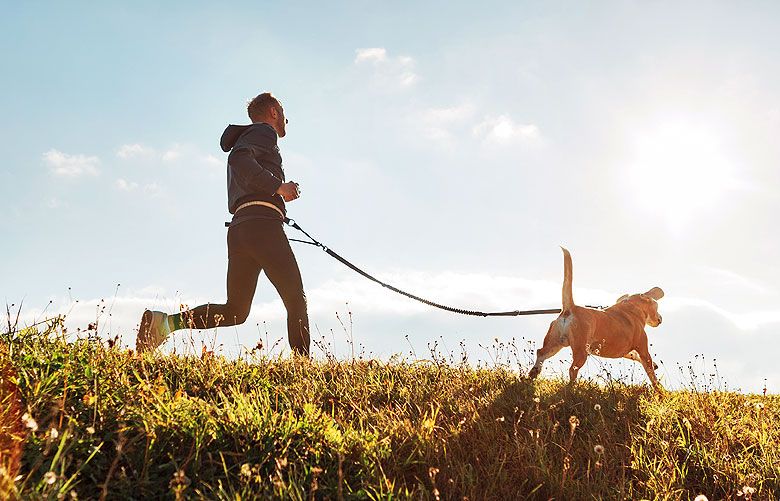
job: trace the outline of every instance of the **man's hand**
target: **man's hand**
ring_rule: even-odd
[[[296,199],[300,197],[300,189],[298,184],[294,182],[287,182],[280,185],[276,192],[277,194],[281,195],[285,202],[289,202]]]

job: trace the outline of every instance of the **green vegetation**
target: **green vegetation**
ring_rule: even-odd
[[[656,396],[647,387],[583,381],[571,387],[558,380],[540,380],[533,385],[505,368],[480,369],[438,361],[308,361],[253,356],[232,361],[206,353],[202,356],[140,356],[92,338],[67,342],[57,325],[44,329],[31,328],[0,337],[0,388],[4,388],[0,425],[6,436],[21,433],[24,445],[14,452],[13,441],[0,442],[3,469],[0,473],[0,498],[47,499],[236,499],[270,498],[331,499],[692,499],[702,493],[710,499],[780,499],[780,397],[716,392],[668,392]],[[13,471],[13,455],[20,459],[19,472]]]

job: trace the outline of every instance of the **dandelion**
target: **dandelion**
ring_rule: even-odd
[[[694,500],[695,501],[709,501],[707,497],[703,494],[699,494]]]
[[[32,418],[29,413],[24,413],[22,417],[22,421],[25,425],[27,427],[33,432],[36,432],[38,429],[38,425],[36,421]]]
[[[597,404],[594,405],[594,410],[598,412],[599,411],[601,410],[601,405],[597,403]]]
[[[57,474],[52,471],[48,471],[44,476],[44,482],[49,485],[51,485],[55,483],[57,479]]]
[[[89,435],[93,435],[95,432],[95,428],[92,426],[88,426],[86,429],[86,431]]]
[[[594,446],[594,452],[601,455],[602,454],[604,453],[605,449],[603,446],[603,445],[598,444]]]

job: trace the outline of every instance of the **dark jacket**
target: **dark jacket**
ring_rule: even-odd
[[[277,132],[267,123],[255,123],[248,125],[229,125],[225,130],[220,141],[223,151],[230,152],[227,162],[227,183],[229,212],[234,215],[237,208],[243,203],[254,200],[271,202],[286,214],[284,199],[275,192],[285,180],[281,157],[277,143]],[[278,219],[279,215],[272,208],[252,206],[241,210],[241,214],[233,218],[233,224],[251,214],[265,214]]]

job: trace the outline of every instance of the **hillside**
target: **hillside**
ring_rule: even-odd
[[[656,396],[647,387],[581,382],[572,387],[554,379],[530,383],[505,368],[482,369],[428,361],[305,361],[253,356],[233,361],[215,355],[142,357],[92,338],[66,342],[61,331],[31,329],[2,336],[0,442],[4,471],[0,473],[0,498],[47,499],[251,499],[268,497],[314,499],[691,499],[702,493],[710,499],[780,499],[780,397],[717,392],[668,392]]]

